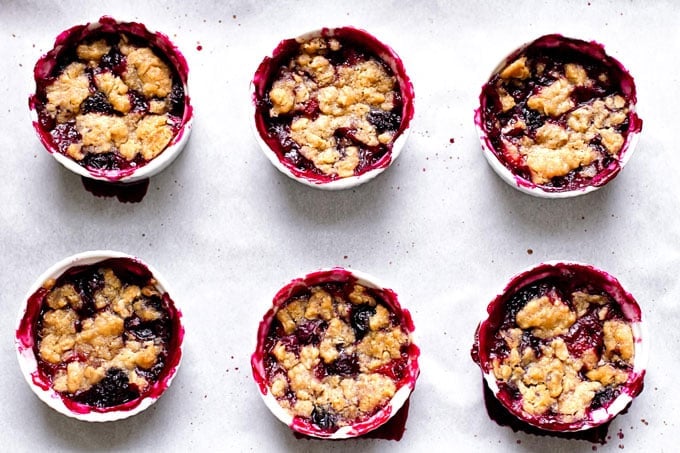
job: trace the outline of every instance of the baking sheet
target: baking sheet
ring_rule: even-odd
[[[593,451],[676,451],[680,418],[674,394],[680,363],[680,311],[678,307],[680,264],[680,189],[676,182],[680,164],[675,140],[680,96],[680,6],[671,1],[534,1],[304,2],[300,1],[162,2],[0,1],[0,146],[4,179],[0,193],[0,303],[5,315],[0,318],[0,440],[5,451],[66,450],[374,451]],[[627,413],[614,419],[606,446],[528,435],[495,425],[484,411],[480,373],[469,356],[474,330],[488,303],[512,275],[533,264],[554,258],[589,262],[615,275],[639,301],[649,328],[651,355],[645,388]],[[332,442],[298,439],[269,413],[259,397],[248,366],[258,323],[276,291],[291,279],[319,267],[347,266],[371,273],[391,286],[414,317],[423,371],[411,400],[406,430],[401,442],[367,439]],[[37,399],[23,380],[13,352],[14,323],[31,282],[49,266],[67,255],[91,249],[113,249],[140,256],[171,280],[171,295],[184,312],[187,331],[183,364],[171,388],[152,408],[130,419],[108,424],[89,424],[62,417]],[[187,149],[172,166],[153,179],[142,203],[126,204],[86,193],[79,178],[61,167],[44,151],[31,128],[27,105],[34,63],[63,29],[106,15],[142,22],[169,35],[188,58],[195,125]],[[412,133],[398,161],[374,181],[352,190],[328,193],[303,186],[278,173],[260,152],[249,128],[249,82],[258,63],[279,41],[320,26],[351,25],[364,28],[393,47],[403,59],[416,89],[416,110]],[[517,45],[549,32],[599,41],[632,72],[638,86],[638,111],[645,124],[637,149],[625,170],[609,185],[593,194],[568,200],[540,200],[520,193],[498,179],[482,157],[472,118],[481,85],[499,60]]]

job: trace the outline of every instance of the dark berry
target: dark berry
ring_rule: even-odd
[[[550,286],[546,284],[535,284],[522,289],[513,295],[506,303],[506,307],[508,312],[508,316],[514,321],[517,314],[528,302],[547,293],[550,289]]]
[[[401,118],[399,114],[392,112],[379,109],[373,109],[368,112],[367,119],[376,129],[378,133],[382,133],[386,131],[396,131],[399,127],[401,122]]]
[[[119,168],[119,159],[116,154],[109,152],[111,153],[87,154],[82,162],[85,167],[96,169],[103,169],[114,170]]]
[[[367,59],[366,55],[359,50],[351,47],[346,47],[340,52],[341,56],[341,62],[349,66],[353,66],[359,64]]]
[[[601,391],[596,393],[591,403],[592,410],[604,407],[606,408],[608,404],[615,398],[616,398],[621,391],[618,389],[614,389],[611,387],[607,387]]]
[[[133,335],[140,340],[148,340],[153,339],[157,337],[154,327],[154,323],[148,323],[142,322],[140,318],[136,316],[134,316],[125,320],[125,329]]]
[[[607,96],[607,91],[603,87],[595,85],[587,87],[585,86],[576,86],[572,92],[572,96],[575,100],[577,105],[597,98],[602,98]]]
[[[157,380],[165,366],[166,355],[163,352],[159,357],[156,362],[151,368],[147,369],[137,369],[136,371],[138,375],[146,379],[147,381],[152,382]]]
[[[328,325],[322,320],[312,320],[314,321],[309,321],[299,326],[296,331],[296,332],[300,345],[319,344],[321,340],[321,336]]]
[[[541,357],[543,353],[542,352],[542,342],[539,338],[534,336],[528,331],[524,331],[522,335],[520,350],[524,350],[526,348],[531,348],[534,352],[537,357]]]
[[[136,386],[131,386],[127,375],[123,370],[116,368],[112,368],[107,371],[106,376],[100,381],[88,390],[74,397],[75,401],[91,406],[103,408],[115,406],[126,403],[139,397],[139,392]]]
[[[299,351],[299,345],[300,347],[299,341],[296,335],[292,334],[290,335],[284,336],[279,339],[279,342],[289,351],[297,354]]]
[[[597,351],[601,349],[604,343],[604,336],[601,321],[599,320],[597,312],[593,310],[578,319],[574,325],[573,324],[565,337],[569,350],[572,354],[580,356],[586,351],[591,349]]]
[[[356,376],[359,372],[359,364],[356,355],[349,355],[342,353],[337,359],[331,363],[326,365],[326,375],[337,375],[345,377],[349,377]]]
[[[336,420],[335,415],[330,412],[326,409],[322,408],[318,406],[315,406],[310,417],[312,423],[318,427],[322,430],[329,431],[335,428]]]
[[[130,100],[131,106],[131,111],[138,113],[144,113],[148,112],[149,108],[149,103],[147,99],[140,93],[131,89],[128,94]]]
[[[113,46],[110,51],[101,58],[100,63],[100,67],[109,69],[118,74],[121,74],[125,69],[125,59],[118,48],[119,47]]]
[[[305,104],[304,109],[304,115],[308,117],[313,120],[317,117],[318,117],[319,111],[319,105],[318,100],[314,99],[311,99]]]
[[[169,95],[170,109],[170,113],[175,116],[182,117],[185,103],[185,97],[184,90],[182,84],[178,82],[173,82],[171,93]]]
[[[70,122],[59,124],[51,131],[51,135],[60,152],[65,153],[71,144],[79,142],[82,138],[75,126],[75,122]]]
[[[545,122],[545,117],[539,112],[535,110],[529,108],[525,108],[523,112],[524,117],[526,126],[530,130],[535,130],[541,127]]]
[[[114,110],[112,106],[109,102],[105,94],[99,91],[97,91],[84,100],[81,106],[82,111],[87,114],[88,113],[97,113],[110,115],[113,114]]]
[[[369,325],[370,317],[375,314],[375,307],[372,307],[367,304],[363,304],[354,307],[351,314],[350,323],[354,331],[357,341],[360,341],[368,332],[370,328]]]
[[[80,273],[73,277],[73,284],[83,301],[83,310],[86,310],[83,314],[87,314],[90,312],[94,312],[94,294],[96,292],[104,287],[104,280],[102,274],[97,270]]]

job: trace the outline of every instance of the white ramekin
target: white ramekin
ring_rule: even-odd
[[[188,88],[188,65],[184,56],[165,34],[148,30],[143,24],[135,22],[123,22],[104,15],[97,21],[83,25],[77,25],[59,34],[52,49],[38,60],[34,69],[36,88],[40,81],[50,76],[59,56],[77,43],[87,39],[92,33],[100,31],[115,33],[125,33],[148,42],[156,49],[161,51],[168,62],[173,65],[183,84],[184,94],[184,112],[179,129],[165,149],[157,156],[143,165],[121,170],[88,169],[68,156],[59,152],[48,130],[44,129],[39,120],[36,106],[40,102],[35,92],[29,96],[29,106],[32,123],[40,141],[47,151],[62,165],[71,171],[83,177],[107,182],[130,183],[151,177],[166,168],[177,158],[184,148],[191,133],[193,122],[193,107],[191,106]]]
[[[181,320],[182,316],[180,311],[169,296],[167,281],[154,268],[135,257],[117,251],[98,250],[79,253],[59,261],[42,274],[30,287],[20,310],[15,333],[15,345],[20,368],[24,377],[34,393],[46,404],[60,413],[79,420],[91,422],[103,422],[123,419],[139,413],[151,406],[170,385],[178,370],[181,362],[184,330]],[[97,408],[73,402],[63,395],[52,389],[50,380],[40,372],[35,350],[36,324],[46,292],[43,289],[45,282],[51,279],[57,279],[70,269],[77,267],[93,265],[110,259],[121,259],[138,271],[151,276],[156,287],[167,302],[174,328],[175,337],[170,346],[169,359],[159,377],[140,397],[122,405],[108,408]]]
[[[378,428],[387,422],[395,415],[408,399],[413,390],[420,371],[418,361],[420,351],[413,341],[413,333],[414,327],[410,313],[401,307],[395,293],[378,282],[374,277],[362,272],[341,268],[319,270],[293,280],[282,288],[274,297],[272,307],[267,311],[259,325],[255,350],[251,358],[252,372],[266,406],[282,422],[298,433],[313,437],[331,439],[344,439],[360,436]],[[411,336],[411,344],[408,351],[409,358],[407,375],[394,395],[387,404],[366,420],[342,427],[332,433],[317,429],[309,423],[303,423],[280,405],[271,392],[266,382],[266,375],[264,361],[264,345],[271,325],[279,308],[293,296],[313,286],[330,282],[339,282],[343,283],[354,282],[376,291],[382,296],[382,300],[401,320],[402,329]]]
[[[295,38],[281,41],[271,54],[261,62],[250,85],[252,96],[252,112],[251,123],[257,143],[271,163],[280,171],[291,178],[308,186],[328,190],[338,190],[352,188],[371,180],[381,173],[393,163],[400,154],[410,133],[410,125],[414,112],[414,95],[413,86],[405,70],[402,60],[393,49],[365,31],[351,27],[339,27],[337,28],[324,28],[305,33]],[[337,37],[369,50],[383,60],[393,72],[399,84],[402,101],[402,119],[401,124],[395,135],[390,151],[371,167],[358,175],[334,179],[309,172],[302,172],[284,159],[278,141],[267,133],[267,126],[262,114],[262,105],[268,89],[279,68],[283,64],[298,51],[299,43],[317,37],[331,38]]]

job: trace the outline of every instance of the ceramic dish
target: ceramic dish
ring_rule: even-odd
[[[546,35],[515,50],[499,64],[482,90],[479,109],[474,113],[484,155],[493,169],[504,181],[523,192],[544,198],[563,198],[584,194],[602,187],[616,176],[632,156],[643,123],[636,113],[636,90],[633,78],[619,61],[608,55],[601,44],[555,35]]]
[[[164,34],[149,31],[142,23],[121,22],[109,17],[102,17],[96,22],[75,26],[57,36],[53,49],[39,59],[34,68],[36,91],[28,98],[34,128],[47,151],[62,165],[81,176],[102,181],[128,183],[147,178],[161,171],[173,162],[185,146],[191,131],[193,114],[188,91],[188,66],[182,54]]]
[[[393,50],[365,31],[350,27],[320,29],[280,43],[270,57],[266,57],[259,66],[251,84],[254,108],[253,125],[257,142],[274,166],[288,176],[306,185],[323,189],[347,189],[368,181],[382,172],[398,157],[406,141],[413,112],[413,88],[401,60]]]
[[[19,316],[15,339],[20,368],[27,382],[39,398],[58,412],[80,420],[95,422],[111,421],[129,417],[143,411],[156,401],[170,385],[180,365],[184,332],[179,311],[167,291],[167,285],[158,272],[137,258],[114,251],[90,251],[69,257],[53,265],[30,288]]]
[[[294,280],[280,290],[273,299],[273,304],[259,325],[256,350],[251,360],[253,374],[266,405],[276,417],[296,432],[313,437],[337,439],[361,436],[383,425],[400,409],[413,391],[419,372],[418,362],[419,350],[413,342],[412,335],[414,328],[409,312],[400,307],[396,294],[378,283],[374,278],[360,272],[337,268],[315,272]]]
[[[525,423],[547,431],[572,432],[593,428],[609,421],[627,407],[642,390],[647,358],[647,342],[640,308],[632,295],[625,291],[618,281],[606,272],[585,264],[563,261],[555,261],[538,265],[513,277],[507,286],[487,307],[488,317],[478,325],[472,357],[481,368],[486,383],[499,402],[512,414]]]

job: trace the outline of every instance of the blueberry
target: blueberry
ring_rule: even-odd
[[[87,114],[88,113],[97,113],[111,115],[114,111],[112,106],[109,102],[105,94],[99,91],[97,91],[84,100],[81,106],[82,111]]]
[[[526,127],[530,130],[535,130],[539,128],[544,125],[545,121],[545,117],[539,112],[535,110],[525,107],[523,113],[525,120]]]
[[[279,342],[285,347],[287,351],[297,354],[299,353],[300,346],[299,341],[297,336],[293,334],[284,336],[279,339]]]
[[[75,122],[74,121],[56,125],[51,134],[61,153],[65,153],[71,144],[79,142],[82,138],[75,126]]]
[[[299,326],[296,331],[297,336],[301,345],[318,344],[321,340],[321,336],[325,330],[327,324],[322,320],[316,320],[312,321],[309,321]]]
[[[176,116],[180,117],[182,116],[185,102],[185,96],[183,87],[180,83],[175,81],[172,86],[171,92],[169,96],[170,106],[170,113]]]
[[[311,418],[311,422],[322,430],[328,431],[333,429],[336,423],[336,419],[335,415],[328,411],[328,410],[318,406],[315,406],[310,417]]]
[[[619,394],[619,390],[616,390],[611,387],[607,387],[601,391],[596,393],[591,403],[591,409],[597,409],[602,407],[606,407],[607,403],[611,402]]]
[[[124,62],[124,58],[117,47],[112,47],[110,51],[107,54],[103,55],[100,61],[100,67],[110,69],[115,72],[122,72],[120,66]]]
[[[370,328],[369,325],[370,317],[375,314],[375,308],[364,303],[363,305],[355,306],[352,311],[350,319],[350,323],[354,331],[357,341],[361,340],[368,332]]]
[[[535,284],[522,289],[516,293],[507,301],[506,306],[508,311],[508,315],[514,320],[518,312],[530,301],[545,294],[550,290],[550,286],[544,283],[542,284]]]
[[[331,363],[326,365],[326,375],[337,375],[345,377],[349,377],[356,376],[359,372],[359,364],[356,355],[341,354],[336,360]]]
[[[128,376],[123,370],[116,368],[112,368],[107,371],[106,376],[100,381],[88,390],[78,395],[74,399],[77,401],[91,406],[103,408],[123,404],[139,397],[139,392],[136,387],[130,386]]]
[[[130,100],[131,106],[131,112],[146,113],[149,109],[149,103],[147,99],[140,93],[131,89],[128,94]]]
[[[154,323],[148,323],[142,322],[138,316],[134,316],[125,320],[125,330],[129,332],[133,335],[140,340],[149,340],[153,339],[157,337],[154,327]]]
[[[117,156],[113,153],[102,153],[98,154],[88,154],[83,161],[83,165],[90,168],[99,169],[107,169],[111,170],[119,168],[118,160]]]
[[[73,277],[73,284],[83,300],[83,309],[87,312],[95,312],[94,301],[94,293],[104,287],[104,280],[102,275],[96,270],[83,272]]]
[[[395,131],[398,129],[401,122],[401,118],[399,114],[379,109],[373,109],[368,112],[367,119],[376,129],[379,134],[386,131]]]

